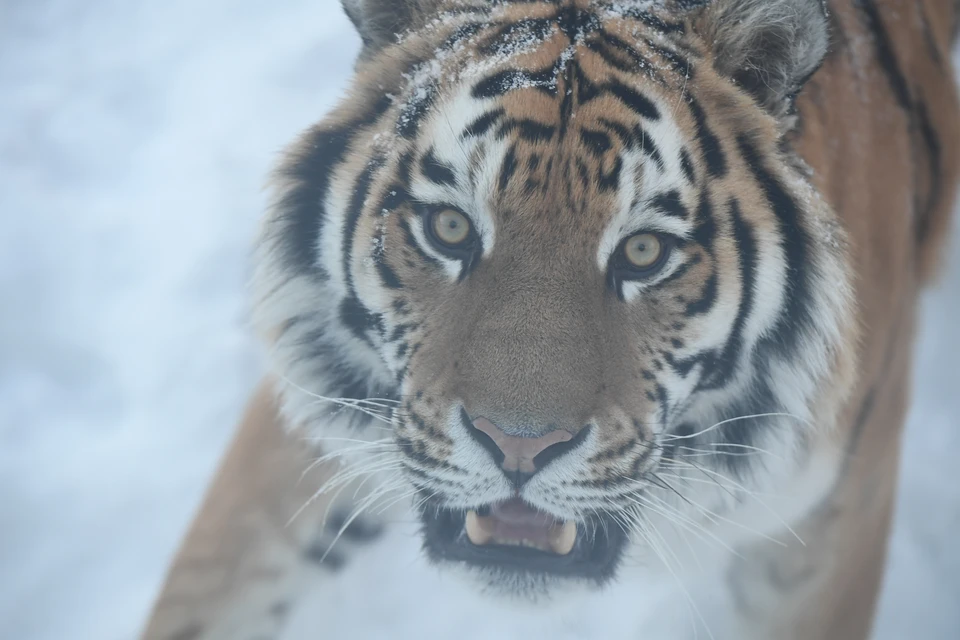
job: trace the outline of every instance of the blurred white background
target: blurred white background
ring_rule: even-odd
[[[0,638],[15,640],[127,640],[135,637],[257,376],[261,358],[248,330],[245,290],[250,242],[267,197],[262,188],[280,149],[335,102],[349,74],[359,42],[335,0],[167,0],[158,3],[121,0],[10,0],[0,3]],[[878,634],[881,639],[960,639],[960,490],[955,461],[960,453],[960,332],[954,328],[960,312],[960,242],[955,242],[946,276],[925,301],[918,352],[914,408],[907,433],[898,517]],[[478,606],[455,589],[447,601],[423,600],[439,578],[416,562],[414,541],[394,534],[351,565],[329,608],[317,600],[333,628],[347,632],[361,606],[364,627],[354,627],[352,637],[480,637],[495,627],[464,628],[459,618]],[[502,623],[499,628],[529,638],[530,628]],[[570,631],[592,638],[595,628],[582,621]]]

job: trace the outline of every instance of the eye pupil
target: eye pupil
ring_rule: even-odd
[[[453,247],[463,244],[469,240],[470,236],[470,224],[466,217],[461,213],[452,209],[445,209],[433,214],[432,225],[434,233],[439,241],[445,245]]]
[[[659,262],[664,254],[664,244],[656,234],[639,234],[630,238],[624,246],[624,256],[628,266],[637,269],[648,269],[653,267]]]

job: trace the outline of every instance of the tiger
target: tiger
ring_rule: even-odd
[[[338,508],[334,538],[361,540],[381,526],[367,516],[389,500],[418,521],[424,560],[472,585],[490,606],[537,607],[546,617],[568,598],[629,584],[649,621],[634,637],[857,640],[871,637],[893,512],[919,295],[936,276],[954,205],[958,171],[958,96],[951,59],[960,3],[948,0],[342,0],[363,42],[350,87],[340,104],[288,149],[275,172],[273,203],[261,224],[254,254],[254,323],[269,351],[269,368],[173,567],[144,639],[280,638],[289,609],[316,576],[304,568],[319,557],[336,558],[327,511]],[[683,611],[670,629],[657,626],[672,605]]]

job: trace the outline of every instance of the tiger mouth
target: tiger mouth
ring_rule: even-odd
[[[601,583],[612,577],[626,541],[626,535],[610,516],[601,515],[579,522],[561,520],[534,508],[516,497],[507,501],[465,511],[426,506],[421,512],[424,528],[425,550],[433,561],[459,563],[484,569],[495,569],[510,573],[553,575],[559,577],[588,579]]]

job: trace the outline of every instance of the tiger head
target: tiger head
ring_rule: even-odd
[[[836,216],[818,195],[787,140],[795,121],[793,99],[827,53],[829,24],[820,0],[344,0],[365,44],[347,98],[289,151],[277,174],[277,200],[263,227],[257,257],[257,320],[270,342],[287,414],[363,471],[377,472],[385,487],[370,494],[369,506],[389,488],[413,496],[427,556],[440,564],[466,567],[487,585],[517,593],[548,593],[557,583],[600,584],[614,576],[627,555],[652,559],[662,527],[679,526],[727,541],[740,529],[722,526],[758,511],[752,497],[811,467],[817,436],[830,428],[852,382],[854,330],[848,251]]]

